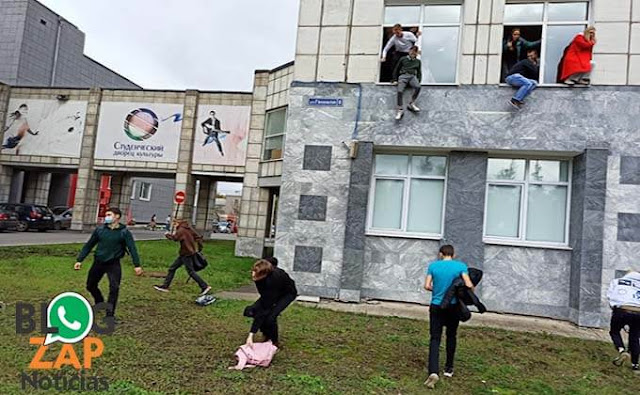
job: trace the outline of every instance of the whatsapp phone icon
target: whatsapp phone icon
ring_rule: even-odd
[[[48,333],[45,339],[44,345],[48,345],[58,341],[64,343],[72,344],[81,341],[88,335],[92,328],[94,316],[92,308],[86,298],[79,294],[74,292],[67,292],[57,295],[49,304],[47,310],[47,319],[49,328],[57,328],[57,333]]]

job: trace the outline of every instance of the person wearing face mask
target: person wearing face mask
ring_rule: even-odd
[[[120,260],[128,252],[132,258],[136,276],[142,275],[143,271],[140,265],[140,260],[132,234],[125,225],[120,224],[121,212],[118,208],[111,208],[106,211],[104,225],[97,227],[78,255],[74,270],[80,270],[84,260],[97,244],[93,264],[89,270],[86,288],[92,294],[96,305],[103,303],[104,298],[98,286],[103,276],[107,275],[109,282],[109,290],[106,313],[107,317],[114,317],[121,279],[121,269]]]

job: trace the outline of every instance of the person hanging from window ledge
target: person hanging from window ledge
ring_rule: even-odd
[[[583,33],[579,33],[565,50],[559,67],[560,71],[559,80],[566,85],[573,86],[577,84],[586,86],[590,84],[590,75],[592,67],[591,63],[593,48],[596,44],[595,29],[593,26],[589,26]]]
[[[503,71],[502,74],[504,79],[514,65],[525,58],[525,50],[536,49],[540,46],[541,40],[533,41],[529,41],[521,37],[521,29],[517,27],[512,29],[510,37],[505,38],[503,42],[503,63],[502,67]]]
[[[421,62],[417,57],[419,50],[417,46],[413,46],[410,50],[409,55],[400,59],[395,68],[393,74],[393,83],[397,83],[397,111],[395,119],[400,120],[403,116],[404,112],[403,103],[403,96],[407,85],[414,90],[411,101],[406,108],[413,112],[418,112],[421,110],[414,104],[421,90],[422,70],[422,66]]]
[[[393,34],[383,49],[381,62],[386,62],[386,58],[389,50],[393,47],[395,49],[393,63],[394,68],[402,57],[408,56],[411,48],[416,45],[417,39],[420,35],[419,30],[415,34],[409,31],[403,31],[401,24],[395,24],[392,29]]]
[[[515,64],[510,70],[506,79],[507,84],[519,88],[515,95],[510,99],[509,103],[518,110],[521,109],[524,104],[524,100],[538,85],[539,72],[538,53],[534,48],[527,51],[527,58]]]

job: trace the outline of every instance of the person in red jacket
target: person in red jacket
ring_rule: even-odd
[[[596,43],[595,30],[594,26],[589,26],[584,32],[577,35],[572,41],[565,51],[561,66],[560,79],[563,83],[572,86],[576,84],[583,85],[590,85],[591,64],[593,47]]]

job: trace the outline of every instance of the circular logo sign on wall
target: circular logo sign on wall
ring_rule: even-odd
[[[156,133],[159,125],[159,121],[157,115],[152,110],[145,108],[141,108],[131,111],[126,118],[124,124],[124,132],[132,139],[138,141],[142,141],[151,137]]]

